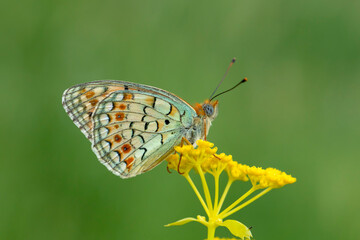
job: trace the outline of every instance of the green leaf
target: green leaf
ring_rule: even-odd
[[[220,226],[226,227],[233,235],[242,239],[246,238],[250,239],[250,237],[252,237],[251,231],[243,224],[242,223],[235,220],[227,220],[220,224]]]
[[[165,227],[176,226],[184,225],[184,224],[194,221],[198,222],[198,220],[194,218],[188,217],[189,218],[185,218],[169,224],[165,225]]]

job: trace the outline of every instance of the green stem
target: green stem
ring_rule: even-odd
[[[220,213],[220,217],[221,216],[225,214],[231,210],[242,201],[250,195],[257,189],[253,186],[250,190],[248,190],[245,194],[240,197],[228,207],[223,211]]]
[[[263,190],[263,191],[252,198],[239,206],[229,212],[224,214],[220,214],[220,216],[218,217],[222,218],[222,219],[227,217],[240,210],[256,200],[271,190],[273,189],[270,187],[266,188],[268,189]]]
[[[233,182],[233,180],[229,179],[228,180],[228,181],[223,193],[220,200],[217,210],[217,214],[219,214],[220,211],[227,195],[230,188]]]
[[[188,173],[187,173],[183,175],[189,183],[193,190],[197,196],[205,211],[208,216],[209,217],[210,217],[210,213],[209,210],[202,197],[194,183],[190,177]]]

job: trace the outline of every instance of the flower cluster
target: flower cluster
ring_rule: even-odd
[[[274,168],[268,168],[264,169],[260,167],[250,166],[233,161],[232,156],[230,155],[225,155],[224,153],[216,154],[217,148],[213,148],[214,144],[203,140],[198,140],[197,143],[198,147],[195,149],[192,145],[176,146],[175,151],[180,154],[176,154],[170,155],[167,159],[169,169],[179,170],[179,173],[189,173],[193,168],[196,172],[199,165],[204,173],[209,173],[215,176],[226,170],[229,178],[233,181],[237,180],[246,181],[250,179],[251,183],[259,189],[263,189],[268,187],[275,188],[279,188],[285,185],[293,183],[297,180],[291,176]],[[179,166],[180,157],[181,155],[181,161]]]
[[[191,145],[187,145],[175,147],[176,153],[171,155],[166,159],[168,163],[168,169],[172,169],[180,173],[187,180],[197,196],[205,211],[208,218],[201,216],[194,218],[186,218],[165,226],[169,226],[181,225],[193,221],[199,222],[208,228],[208,240],[219,239],[214,237],[216,228],[220,226],[226,227],[233,235],[242,239],[250,239],[252,236],[249,228],[237,221],[233,220],[222,220],[240,210],[268,192],[273,189],[282,187],[295,182],[297,179],[281,171],[273,168],[263,168],[241,164],[233,160],[231,155],[227,155],[223,153],[217,154],[217,149],[214,144],[203,140],[197,140],[197,149]],[[236,181],[251,181],[252,187],[229,206],[225,210],[221,211],[225,199],[231,186]],[[189,174],[192,169],[199,174],[205,196],[205,200],[192,180]],[[219,177],[224,170],[228,176],[228,182],[219,200]],[[214,177],[215,189],[215,193],[212,198],[205,177],[206,172],[210,174]],[[255,191],[263,189],[255,196],[250,197]]]

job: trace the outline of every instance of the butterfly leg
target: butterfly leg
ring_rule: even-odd
[[[180,145],[183,146],[185,141],[186,145],[192,145],[188,139],[184,137],[182,137],[182,140]]]
[[[205,142],[207,138],[207,133],[206,126],[207,128],[206,124],[206,120],[205,119],[203,120],[204,124],[204,138]]]
[[[184,144],[185,143],[188,145],[192,145],[189,141],[189,140],[184,137],[183,136],[180,144],[181,148]],[[183,175],[185,173],[181,173],[180,171],[180,167],[182,156],[182,154],[180,154],[179,162],[178,164],[178,168],[177,170],[179,174]]]

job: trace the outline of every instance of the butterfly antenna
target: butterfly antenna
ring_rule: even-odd
[[[236,60],[236,58],[234,57],[228,67],[224,75],[219,83],[209,98],[210,99],[212,99],[212,97],[216,92],[217,90],[220,86],[227,75],[229,70],[235,62]]]
[[[210,101],[215,98],[223,94],[232,90],[237,87],[241,84],[248,81],[247,78],[245,78],[242,80],[233,87],[216,95],[214,97],[210,98]]]

